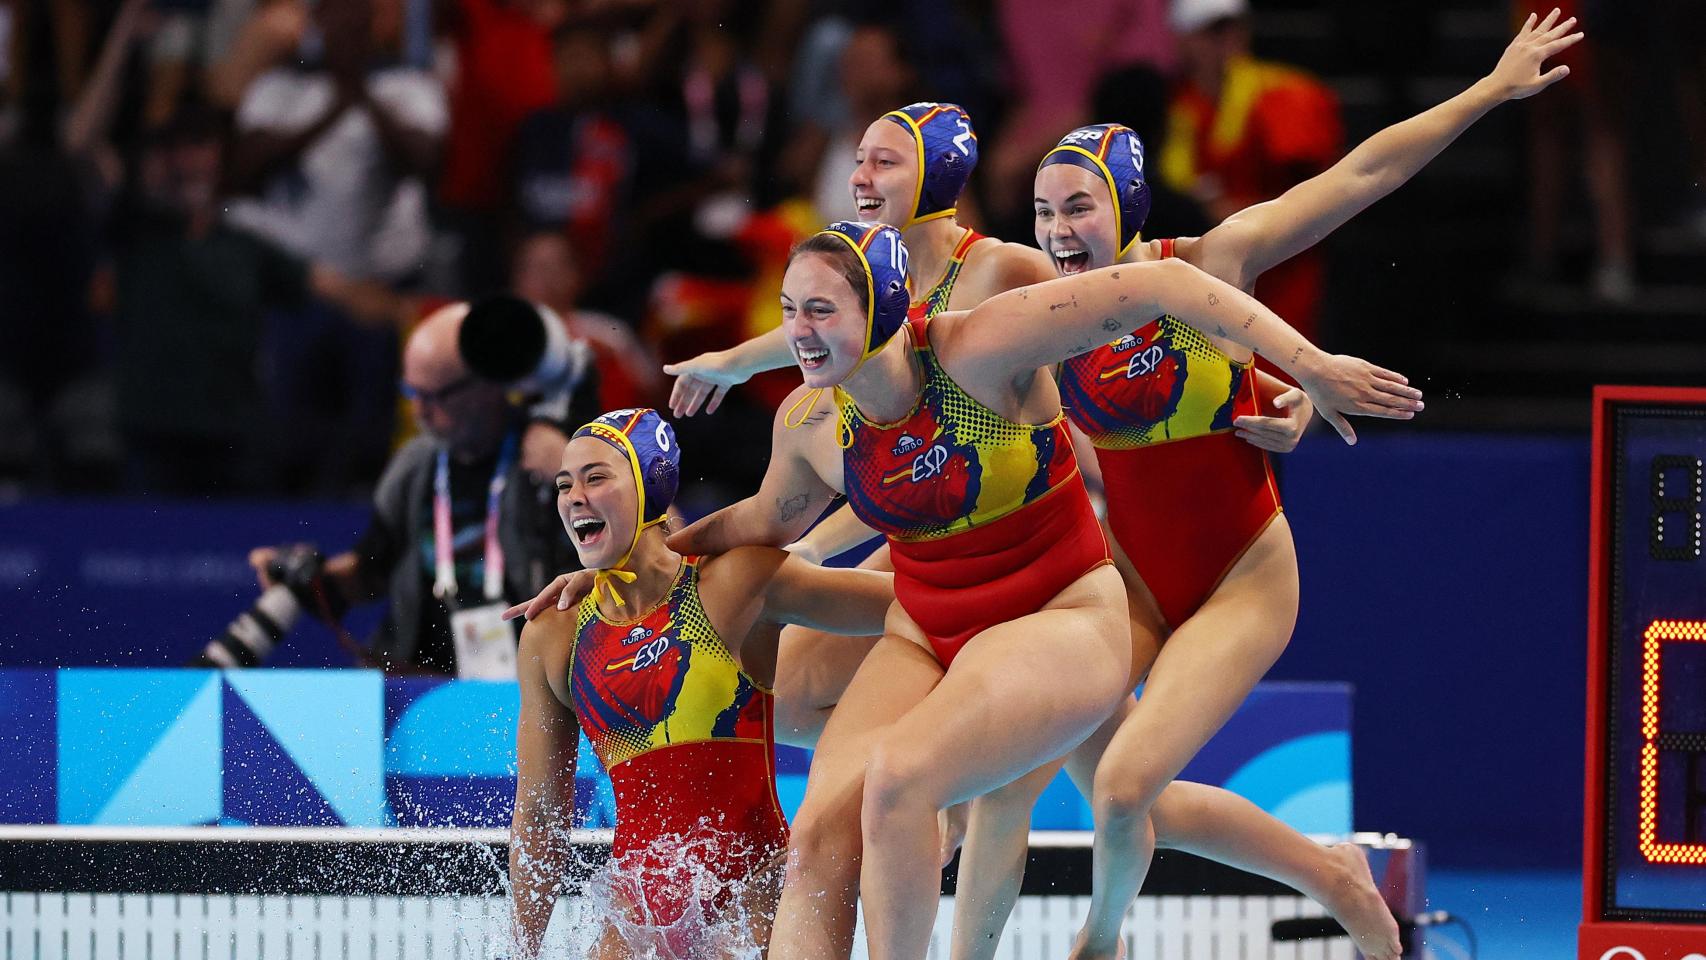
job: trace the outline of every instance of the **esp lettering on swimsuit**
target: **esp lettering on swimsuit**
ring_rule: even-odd
[[[941,474],[949,457],[949,452],[946,446],[940,443],[934,443],[913,458],[909,469],[882,478],[885,485],[906,479],[913,483],[930,479]],[[909,434],[903,434],[892,449],[893,456],[901,457],[925,446],[925,441]]]
[[[671,646],[669,637],[666,635],[657,637],[648,643],[636,653],[631,668],[631,672],[637,672],[656,664]]]
[[[939,443],[932,446],[913,460],[911,474],[911,481],[915,483],[929,479],[940,474],[949,456],[949,452],[946,447]]]
[[[626,666],[630,672],[638,672],[656,664],[672,644],[667,633],[660,634],[652,629],[642,626],[636,626],[627,633],[622,642],[624,646],[645,643],[631,658],[611,664],[605,668],[608,672],[615,672]]]
[[[1160,344],[1151,344],[1148,348],[1134,354],[1129,358],[1125,370],[1125,378],[1132,379],[1147,375],[1155,370],[1166,354]],[[1111,344],[1112,351],[1117,354],[1134,350],[1143,344],[1144,338],[1133,335],[1128,335]]]

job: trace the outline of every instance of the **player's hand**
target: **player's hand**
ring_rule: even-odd
[[[512,620],[520,615],[531,621],[554,605],[558,610],[566,610],[576,605],[592,590],[594,571],[582,570],[557,576],[531,600],[508,608],[502,615],[503,620]]]
[[[1537,14],[1530,15],[1489,76],[1503,100],[1512,100],[1530,97],[1569,75],[1569,66],[1559,65],[1542,73],[1545,61],[1581,41],[1586,35],[1579,31],[1571,32],[1577,22],[1574,16],[1558,22],[1562,12],[1555,7],[1545,18],[1537,23]]]
[[[248,557],[248,563],[255,571],[258,583],[263,590],[269,589],[276,584],[268,574],[267,569],[277,558],[279,551],[276,547],[260,547],[252,550]]]
[[[1259,448],[1276,453],[1289,453],[1297,446],[1306,430],[1315,408],[1303,389],[1292,388],[1276,397],[1272,402],[1280,415],[1272,417],[1258,416],[1241,416],[1232,420],[1236,436]]]
[[[1298,377],[1317,412],[1338,431],[1347,444],[1356,444],[1356,435],[1345,417],[1351,415],[1408,420],[1423,409],[1422,391],[1410,386],[1402,375],[1349,355],[1329,355],[1306,377]]]
[[[663,373],[677,378],[673,386],[670,399],[670,410],[675,417],[693,416],[703,404],[706,414],[715,412],[730,389],[747,381],[751,376],[748,372],[737,367],[727,351],[712,351],[680,363],[663,365]]]

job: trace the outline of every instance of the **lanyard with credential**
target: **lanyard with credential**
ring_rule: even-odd
[[[458,590],[454,564],[453,527],[449,475],[449,451],[441,449],[437,456],[434,503],[435,565],[434,595],[445,602],[457,596]],[[507,484],[507,475],[515,457],[517,438],[513,432],[505,440],[489,487],[485,526],[484,567],[484,597],[491,602],[502,598],[505,560],[498,533],[498,517],[501,498]]]

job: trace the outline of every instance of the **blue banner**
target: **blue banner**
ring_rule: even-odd
[[[246,503],[29,501],[0,507],[0,594],[6,598],[0,625],[0,665],[66,667],[79,666],[162,667],[184,665],[256,599],[260,590],[246,557],[254,547],[300,542],[316,544],[327,555],[351,548],[366,526],[368,509],[360,505]],[[282,667],[350,666],[353,658],[336,643],[331,631],[306,616],[267,662]],[[353,612],[346,623],[354,637],[364,642],[377,623],[382,607],[374,605]]]
[[[383,676],[373,671],[284,670],[216,671],[73,668],[64,670],[0,669],[0,814],[4,822],[126,826],[206,825],[507,827],[514,795],[514,743],[520,696],[514,683]],[[1345,833],[1350,827],[1350,690],[1342,685],[1282,684],[1261,687],[1185,771],[1185,779],[1228,786],[1307,833]],[[615,811],[611,787],[583,738],[576,774],[578,808],[585,827],[612,827]],[[1089,809],[1063,777],[1039,801],[1032,823],[1036,829],[1088,829]],[[810,753],[784,746],[778,750],[778,792],[790,817],[803,796]]]

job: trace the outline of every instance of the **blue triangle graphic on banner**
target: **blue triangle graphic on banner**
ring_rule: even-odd
[[[224,770],[223,809],[225,818],[236,819],[258,826],[344,826],[336,812],[235,690],[224,685]]]

